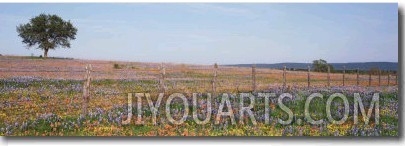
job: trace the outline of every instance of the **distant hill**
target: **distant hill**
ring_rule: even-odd
[[[379,68],[382,70],[386,70],[397,71],[398,69],[398,63],[396,62],[355,62],[351,63],[330,63],[334,68],[336,70],[343,70],[343,66],[346,66],[346,69],[350,70],[359,68],[361,70],[369,70],[372,68]],[[294,69],[299,70],[307,69],[307,66],[312,66],[312,63],[277,63],[275,64],[255,64],[257,68],[269,68],[280,69],[284,67],[282,66],[285,66],[290,69]],[[254,64],[235,64],[233,65],[225,65],[228,66],[246,67],[250,67]]]

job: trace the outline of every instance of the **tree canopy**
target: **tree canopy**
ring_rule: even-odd
[[[315,60],[314,59],[313,64],[312,66],[314,71],[319,72],[326,72],[328,71],[328,67],[329,67],[331,72],[332,71],[334,70],[332,65],[328,64],[326,60],[320,59],[319,60]]]
[[[76,39],[75,36],[77,32],[77,28],[74,27],[70,21],[65,21],[60,17],[56,15],[44,14],[40,14],[40,15],[30,19],[30,22],[26,24],[21,24],[17,27],[17,31],[22,39],[23,43],[27,44],[27,48],[34,47],[32,46],[37,46],[37,49],[41,49],[44,50],[44,57],[47,58],[48,50],[58,48],[58,47],[69,48],[71,47],[70,40]]]

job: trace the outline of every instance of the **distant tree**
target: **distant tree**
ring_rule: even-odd
[[[22,39],[23,43],[27,44],[27,48],[34,47],[32,46],[37,46],[37,49],[41,49],[44,50],[44,57],[47,58],[49,49],[54,49],[60,46],[64,48],[70,48],[70,40],[74,40],[77,32],[77,29],[72,25],[70,21],[65,21],[60,17],[56,15],[40,14],[40,15],[30,19],[30,22],[26,24],[21,24],[17,27],[17,31]]]
[[[313,71],[320,72],[327,72],[328,68],[327,70],[328,66],[329,66],[331,73],[334,69],[333,66],[327,63],[327,61],[322,59],[318,59],[320,60],[314,60],[312,64],[313,70]]]

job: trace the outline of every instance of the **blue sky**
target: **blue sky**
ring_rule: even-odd
[[[23,23],[28,23],[29,19],[42,13],[57,14],[66,20],[70,20],[78,29],[76,40],[71,42],[72,46],[69,50],[61,48],[49,51],[49,56],[68,57],[87,59],[119,60],[128,61],[188,63],[199,64],[212,64],[216,62],[221,64],[260,63],[298,62],[309,62],[313,60],[322,58],[330,62],[358,62],[381,61],[398,62],[398,4],[392,4],[282,4],[272,3],[249,4],[189,3],[155,4],[142,3],[134,4],[9,4],[2,3],[0,7],[0,54],[19,55],[41,55],[43,51],[33,48],[27,50],[16,32],[16,25]]]

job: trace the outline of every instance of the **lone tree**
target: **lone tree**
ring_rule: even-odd
[[[77,29],[72,25],[70,21],[65,21],[60,17],[56,15],[52,15],[40,14],[40,15],[30,19],[30,22],[26,24],[21,24],[17,27],[17,31],[22,39],[23,43],[27,44],[27,48],[37,46],[37,49],[41,49],[44,50],[44,56],[46,59],[49,50],[54,49],[60,46],[64,48],[70,48],[70,40],[74,40],[77,32]]]
[[[329,65],[330,71],[331,71],[335,70],[334,69],[332,65],[328,64],[326,60],[320,59],[318,60],[314,60],[313,63],[313,70],[317,72],[327,72],[327,69]]]

